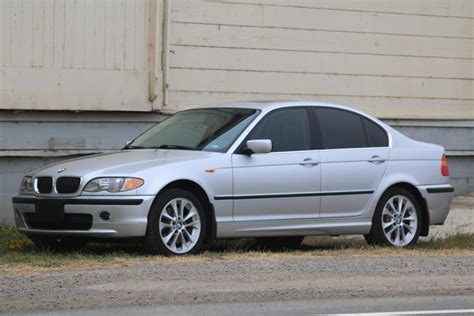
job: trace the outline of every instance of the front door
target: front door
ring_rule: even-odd
[[[318,217],[320,198],[318,194],[320,190],[320,163],[319,151],[313,149],[310,130],[309,111],[306,107],[292,107],[273,111],[263,118],[246,139],[270,139],[272,143],[272,152],[264,154],[258,154],[246,155],[237,153],[232,156],[234,193],[234,221],[269,221],[295,219],[313,219]]]

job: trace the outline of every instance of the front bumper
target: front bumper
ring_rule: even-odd
[[[23,195],[12,198],[17,229],[29,235],[84,236],[98,238],[143,237],[146,231],[148,212],[156,196],[116,196],[112,197],[82,196],[67,198],[27,196]],[[61,219],[48,217],[48,210],[43,206],[49,204],[58,205],[52,212],[58,213]],[[106,211],[111,215],[109,219],[103,219],[99,214]],[[37,209],[39,204],[43,205],[41,216]],[[55,225],[48,225],[52,220]],[[47,215],[43,221],[42,215]],[[61,208],[59,213],[56,208]]]
[[[434,185],[418,186],[418,188],[425,200],[426,200],[430,218],[430,225],[439,225],[444,223],[449,212],[450,208],[451,201],[454,196],[454,189],[451,185],[447,184],[441,185]]]

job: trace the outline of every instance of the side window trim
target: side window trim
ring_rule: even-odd
[[[322,134],[317,113],[317,108],[319,107],[313,106],[312,106],[308,108],[308,109],[310,113],[311,123],[310,121],[311,131],[311,139],[312,145],[314,150],[318,150],[325,149],[325,146],[324,141],[322,137]]]
[[[314,106],[310,106],[307,108],[309,120],[309,125],[311,136],[310,134],[311,140],[311,149],[313,150],[317,150],[324,149],[324,146],[323,137],[321,133],[321,128],[319,124],[318,114],[316,111],[316,107]]]
[[[364,133],[366,145],[367,148],[371,148],[374,146],[371,146],[371,140],[370,142],[369,137],[367,129],[366,124],[362,116],[360,115],[358,115],[361,122],[361,123]]]
[[[306,109],[306,115],[308,122],[309,130],[310,144],[310,148],[296,151],[287,151],[271,152],[268,154],[277,153],[300,152],[314,150],[317,148],[313,148],[313,141],[312,128],[313,122],[311,113],[310,108],[312,107],[306,106],[290,106],[288,107],[278,108],[270,111],[261,118],[252,128],[247,134],[243,140],[235,150],[232,154],[243,154],[242,150],[246,142],[254,131],[272,114],[276,112],[292,109]]]

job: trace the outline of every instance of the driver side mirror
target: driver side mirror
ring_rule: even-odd
[[[268,139],[259,139],[257,140],[248,140],[246,143],[246,147],[243,148],[243,153],[248,155],[263,153],[267,153],[271,152],[272,148],[272,141]]]

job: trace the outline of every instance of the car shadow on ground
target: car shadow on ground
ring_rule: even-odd
[[[313,255],[318,253],[325,254],[347,254],[362,253],[383,254],[388,252],[394,252],[405,251],[405,249],[399,249],[391,247],[375,246],[367,244],[362,236],[348,236],[336,237],[320,236],[316,237],[310,236],[305,238],[300,245],[292,247],[267,247],[259,245],[255,238],[228,239],[216,240],[204,247],[197,255],[212,258],[217,258],[229,255],[242,255],[256,253],[266,253],[309,254]],[[105,243],[91,242],[83,248],[79,250],[67,251],[56,251],[52,250],[42,251],[37,250],[31,243],[26,247],[19,251],[19,253],[27,256],[31,255],[43,257],[45,255],[52,259],[53,257],[62,258],[86,257],[98,259],[106,258],[132,258],[151,257],[156,255],[144,252],[141,243],[136,242],[121,242]],[[447,237],[436,239],[424,238],[419,240],[415,246],[409,248],[408,251],[416,250],[425,251],[450,250],[454,251],[474,249],[474,234],[455,234]]]
[[[256,239],[252,238],[232,239],[228,239],[216,240],[209,244],[204,246],[200,253],[206,253],[210,255],[215,254],[226,254],[252,252],[290,252],[294,251],[303,252],[326,251],[348,249],[361,249],[370,247],[362,237],[306,237],[300,245],[291,247],[280,247],[276,246],[272,247],[262,246],[257,243]],[[111,243],[101,243],[91,242],[81,250],[77,251],[61,251],[61,253],[68,253],[79,252],[85,255],[115,255],[120,254],[134,256],[146,256],[151,255],[144,251],[140,243],[133,242]]]

